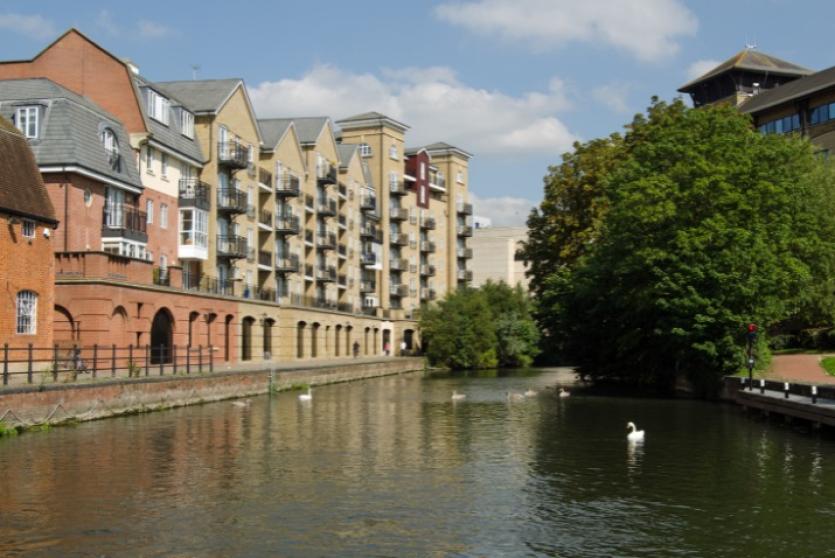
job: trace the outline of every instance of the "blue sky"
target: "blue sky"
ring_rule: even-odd
[[[155,80],[189,79],[196,63],[201,78],[240,77],[246,81],[260,116],[330,115],[336,118],[368,110],[382,111],[411,125],[409,144],[447,141],[474,153],[469,180],[478,211],[500,224],[520,223],[542,196],[542,176],[575,139],[589,139],[618,130],[655,95],[668,98],[695,72],[725,59],[752,42],[765,52],[814,69],[835,65],[835,44],[826,39],[835,20],[835,3],[819,1],[753,0],[443,0],[415,2],[321,0],[315,7],[301,1],[227,2],[145,1],[127,3],[5,0],[0,8],[0,48],[4,59],[30,58],[69,26],[75,26],[118,55],[132,59],[146,76]]]

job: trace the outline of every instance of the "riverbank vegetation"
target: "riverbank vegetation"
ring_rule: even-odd
[[[477,289],[465,288],[448,293],[439,303],[425,307],[422,312],[420,325],[425,348],[430,365],[454,369],[474,369],[504,367],[528,367],[538,353],[539,331],[533,317],[533,307],[530,299],[521,287],[512,288],[503,282],[495,283],[489,282]]]
[[[669,387],[683,376],[704,390],[712,389],[722,375],[736,372],[742,364],[746,323],[761,325],[756,348],[761,361],[768,357],[767,336],[812,327],[832,326],[835,303],[835,182],[831,166],[808,141],[793,135],[762,135],[753,128],[749,117],[730,107],[687,108],[680,99],[669,103],[654,99],[646,114],[637,114],[624,133],[580,144],[546,175],[544,200],[528,219],[529,238],[522,255],[530,263],[531,287],[537,301],[536,317],[551,348],[588,378]]]

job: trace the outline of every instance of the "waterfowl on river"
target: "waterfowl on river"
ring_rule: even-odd
[[[451,397],[452,401],[458,401],[463,400],[466,398],[466,394],[460,393],[459,393],[455,390],[454,390]]]
[[[559,393],[559,397],[563,398],[568,397],[570,396],[570,392],[561,387]]]
[[[530,388],[524,392],[524,396],[527,397],[533,397],[537,395],[537,391]]]
[[[520,401],[525,399],[525,395],[521,393],[513,392],[506,392],[506,396],[509,402],[510,401]]]
[[[643,441],[645,433],[643,430],[637,430],[636,425],[632,422],[628,422],[627,427],[628,433],[626,438],[630,441]]]
[[[298,398],[301,401],[312,401],[312,388],[308,386],[307,392],[299,395]]]
[[[251,404],[249,400],[244,400],[246,401],[234,401],[231,405],[238,407],[247,407]]]

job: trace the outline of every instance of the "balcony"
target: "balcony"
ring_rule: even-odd
[[[274,225],[277,233],[284,234],[298,234],[300,231],[300,223],[299,218],[293,215],[288,215],[284,216],[276,216]]]
[[[260,210],[258,214],[258,223],[269,229],[273,228],[273,215],[270,211],[266,210]]]
[[[430,264],[422,264],[420,267],[420,274],[423,276],[430,277],[435,276],[436,270],[435,266]]]
[[[206,210],[210,210],[210,186],[204,182],[194,177],[184,178],[179,180],[179,208],[185,208],[194,207],[199,209]]]
[[[245,258],[248,254],[248,248],[246,238],[234,235],[217,235],[217,256],[221,258]]]
[[[398,284],[393,284],[393,283],[389,285],[389,292],[390,296],[400,298],[408,296],[409,292],[408,285]]]
[[[361,254],[361,264],[367,267],[376,265],[377,261],[376,253],[372,252],[365,252]]]
[[[392,207],[390,210],[390,220],[395,221],[403,221],[407,220],[409,216],[407,208]]]
[[[426,253],[434,253],[436,250],[436,246],[435,242],[426,240],[422,240],[420,243],[420,251]]]
[[[473,278],[473,271],[464,269],[459,269],[457,272],[457,281],[471,282]]]
[[[471,259],[473,256],[473,250],[470,248],[459,248],[461,247],[457,248],[457,258],[466,259]]]
[[[339,305],[337,301],[329,298],[317,297],[313,299],[312,306],[319,308],[330,309],[338,309]]]
[[[217,193],[217,200],[218,212],[222,212],[232,214],[242,214],[248,211],[247,197],[246,193],[236,188],[220,188]]]
[[[331,250],[335,249],[336,245],[336,234],[332,232],[326,231],[317,231],[317,247],[322,250]]]
[[[422,229],[433,230],[436,228],[436,221],[434,217],[423,217],[420,221],[420,226]]]
[[[229,140],[224,142],[218,142],[218,165],[234,169],[242,169],[248,167],[248,151],[246,147],[237,140]]]
[[[102,228],[102,237],[107,238],[123,238],[132,240],[141,243],[147,243],[147,214],[139,210],[135,207],[123,204],[113,204],[107,203],[103,209]]]
[[[362,194],[360,201],[360,207],[361,211],[375,211],[377,206],[376,196],[368,194]]]
[[[283,176],[276,177],[275,191],[277,196],[286,197],[298,197],[300,194],[300,181],[299,177],[285,173]]]
[[[317,182],[321,185],[332,185],[337,183],[337,169],[328,162],[324,161],[320,161],[317,165],[316,169],[317,173]]]
[[[337,274],[335,266],[329,266],[325,267],[321,267],[317,268],[316,273],[316,279],[321,282],[332,282],[336,281]]]
[[[317,210],[318,216],[323,217],[331,217],[337,214],[337,205],[335,200],[331,198],[327,197],[325,198],[319,198],[317,205]]]
[[[389,262],[389,269],[393,271],[406,271],[408,268],[408,261],[404,258],[391,258]]]
[[[360,293],[364,294],[376,292],[376,282],[372,281],[360,281]]]
[[[463,215],[472,215],[473,211],[473,207],[471,203],[458,202],[456,206],[457,213]]]
[[[272,253],[268,251],[258,251],[258,262],[259,266],[270,268],[274,267],[273,266],[273,260]]]
[[[389,191],[391,195],[398,196],[405,196],[408,192],[405,186],[405,182],[401,180],[395,181],[389,181]]]
[[[360,238],[367,238],[372,239],[376,237],[379,231],[375,225],[368,223],[360,227]]]
[[[291,254],[284,256],[276,254],[274,267],[277,272],[288,273],[298,272],[300,268],[299,257],[295,254]]]
[[[436,291],[432,288],[424,287],[420,289],[420,294],[421,300],[429,300],[427,301],[435,300],[436,296]]]
[[[399,246],[404,246],[408,245],[409,241],[408,235],[405,233],[391,233],[390,243]]]
[[[471,237],[473,234],[473,230],[472,226],[468,225],[458,225],[457,230],[457,235],[464,237]]]

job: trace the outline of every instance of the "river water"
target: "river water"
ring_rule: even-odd
[[[103,421],[0,440],[0,555],[7,556],[703,556],[800,557],[835,556],[835,438],[747,415],[733,406],[693,401],[649,400],[576,395],[560,400],[550,388],[571,379],[563,370],[536,370],[504,375],[425,377],[419,374],[319,387],[310,403],[300,403],[294,392],[252,399],[246,408],[226,402]],[[647,432],[644,444],[627,444],[624,427],[630,419]],[[509,403],[505,392],[538,389],[538,396]],[[453,389],[468,395],[464,402],[451,402]]]

